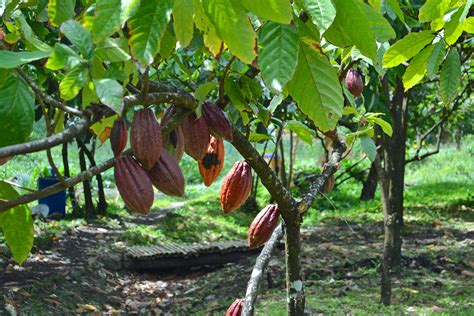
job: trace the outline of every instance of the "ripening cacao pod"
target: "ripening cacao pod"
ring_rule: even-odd
[[[188,155],[192,157],[198,161],[202,159],[206,153],[209,143],[209,137],[208,126],[205,119],[202,116],[198,119],[195,113],[191,113],[181,124],[184,137],[184,141],[185,151]]]
[[[184,153],[184,136],[181,125],[179,125],[166,136],[163,135],[163,148],[167,149],[170,154],[174,157],[176,161],[180,161]],[[160,125],[162,129],[167,125],[171,118],[174,112],[174,107],[171,106],[166,109],[163,116],[161,120],[161,124]]]
[[[271,204],[266,206],[263,210],[259,212],[251,224],[249,229],[248,236],[248,244],[250,249],[256,248],[262,245],[268,241],[272,234],[278,224],[278,219],[280,212],[277,204]]]
[[[136,112],[131,127],[130,139],[132,151],[137,160],[140,162],[145,170],[150,170],[158,160],[160,156],[162,145],[161,130],[153,112],[149,107]]]
[[[356,97],[361,95],[363,91],[364,87],[364,83],[363,82],[362,77],[359,71],[355,69],[351,69],[347,72],[346,76],[345,81],[347,89],[351,92],[352,95],[356,96]]]
[[[128,138],[128,130],[126,122],[124,118],[120,117],[121,118],[116,119],[112,128],[110,137],[111,147],[115,157],[117,157],[122,153],[125,148],[127,144]]]
[[[185,180],[177,161],[168,153],[166,149],[162,149],[160,157],[158,161],[151,170],[148,171],[148,175],[151,180],[152,184],[159,190],[164,193],[171,196],[183,196],[185,188]]]
[[[224,139],[230,142],[233,140],[232,128],[230,122],[221,108],[217,105],[212,103],[207,102],[203,104],[202,111],[202,115],[205,119],[209,127],[211,134],[217,138]]]
[[[237,161],[234,165],[224,179],[221,187],[220,194],[221,207],[226,214],[240,207],[247,199],[250,193],[252,185],[252,174],[250,165],[245,161]]]
[[[210,136],[210,141],[207,152],[203,159],[198,162],[199,171],[203,179],[206,186],[210,186],[217,178],[221,172],[223,167],[225,150],[223,140]]]
[[[244,302],[244,300],[242,299],[236,299],[229,307],[226,312],[226,316],[240,316],[243,310]]]
[[[128,155],[125,155],[118,158],[115,163],[114,174],[115,181],[119,192],[126,205],[130,210],[141,213],[146,214],[148,213],[153,203],[154,196],[152,184],[145,170],[140,166],[138,162]]]

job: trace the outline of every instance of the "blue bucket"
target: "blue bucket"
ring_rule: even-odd
[[[44,198],[39,199],[39,204],[45,204],[49,206],[49,211],[48,215],[55,213],[60,213],[64,217],[66,213],[65,211],[66,207],[66,191],[64,190]],[[38,180],[38,187],[40,190],[46,188],[55,184],[59,182],[58,178],[53,176],[48,177],[40,177]]]

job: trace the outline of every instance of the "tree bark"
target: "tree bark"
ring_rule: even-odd
[[[89,215],[92,212],[94,212],[94,204],[93,204],[91,188],[90,181],[87,179],[82,182],[83,184],[84,205],[85,209],[85,214]],[[79,157],[81,172],[83,172],[87,170],[87,164],[85,158],[85,154],[83,149],[80,145],[80,141],[78,141],[79,151]]]
[[[64,171],[64,175],[65,179],[70,178],[70,169],[68,157],[68,144],[66,141],[62,146],[62,155]],[[74,187],[69,187],[68,190],[69,200],[70,198],[72,210],[72,214],[75,214],[78,210],[78,204],[76,199]]]
[[[360,200],[366,201],[374,199],[375,193],[377,189],[378,180],[377,167],[375,163],[376,162],[372,162],[367,178],[363,183],[363,187],[361,193]]]
[[[299,222],[293,221],[288,221],[285,226],[285,247],[286,269],[287,300],[287,309],[288,315],[304,315],[305,299],[303,283],[304,282],[302,273],[301,258],[301,244],[300,227]],[[297,213],[296,209],[293,213]]]

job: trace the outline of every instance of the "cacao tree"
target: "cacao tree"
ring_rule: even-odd
[[[221,140],[231,143],[243,157],[226,176],[221,191],[221,201],[224,212],[233,211],[243,204],[251,192],[253,172],[275,200],[257,216],[250,229],[249,244],[253,248],[265,243],[249,282],[245,299],[239,299],[231,307],[230,313],[253,314],[260,281],[275,245],[284,235],[286,264],[287,308],[289,315],[303,315],[305,303],[300,228],[303,216],[310,210],[317,195],[335,172],[356,141],[361,143],[368,158],[376,160],[375,130],[379,129],[383,147],[381,171],[401,160],[391,148],[400,144],[399,135],[405,135],[403,110],[406,106],[406,91],[422,80],[429,63],[432,74],[436,75],[448,49],[441,71],[441,96],[448,105],[457,94],[460,59],[456,42],[464,31],[472,33],[472,17],[468,17],[471,1],[448,1],[441,13],[437,1],[428,1],[420,16],[404,15],[415,6],[404,1],[304,0],[237,1],[233,0],[48,0],[28,1],[0,0],[0,165],[13,156],[48,150],[92,131],[102,141],[111,143],[114,157],[89,167],[72,177],[64,175],[58,184],[20,196],[9,183],[0,182],[0,226],[16,260],[21,264],[27,257],[33,242],[33,228],[28,203],[89,180],[114,167],[115,183],[128,209],[146,214],[153,204],[153,186],[167,195],[184,195],[185,180],[178,166],[183,152],[195,159],[205,182],[211,183],[219,175],[223,157]],[[314,177],[309,190],[303,197],[296,199],[255,148],[258,142],[270,140],[278,143],[276,130],[287,128],[309,144],[317,137],[330,140],[331,148],[321,174]],[[362,79],[356,67],[375,69],[381,82],[380,90],[393,106],[391,117],[377,111],[368,111]],[[29,140],[34,123],[34,111],[42,107],[54,126],[66,118],[67,124],[38,140]],[[383,183],[386,218],[386,256],[395,246],[391,216],[398,213],[399,204],[389,202],[401,193],[388,191]],[[411,59],[404,76],[400,77],[403,65]],[[398,30],[397,18],[407,27],[402,31]],[[391,268],[390,261],[384,261],[384,270]],[[390,272],[384,274],[384,282],[390,279]],[[390,92],[390,83],[399,90]]]

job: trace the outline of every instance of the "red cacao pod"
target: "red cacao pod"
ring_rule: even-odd
[[[364,87],[364,83],[363,82],[362,77],[359,71],[355,69],[351,69],[347,72],[346,76],[345,81],[347,89],[351,92],[352,95],[356,96],[356,97],[361,95],[363,91]]]
[[[149,107],[136,112],[132,123],[130,139],[132,151],[137,160],[141,163],[144,169],[149,170],[153,167],[160,157],[162,145],[161,130],[153,112]]]
[[[210,142],[206,154],[202,160],[198,161],[199,171],[203,179],[206,186],[210,186],[217,178],[221,172],[223,167],[224,161],[225,150],[223,140],[210,136]]]
[[[148,213],[153,203],[154,196],[152,184],[145,170],[140,166],[138,162],[128,155],[125,155],[118,158],[115,163],[114,174],[115,181],[119,192],[126,205],[130,210],[141,213],[146,214]]]
[[[167,136],[163,136],[163,148],[167,149],[170,154],[174,157],[176,161],[180,161],[184,153],[184,136],[181,125],[178,125],[175,129],[170,132]],[[161,124],[160,125],[162,129],[168,124],[171,118],[174,113],[174,107],[171,106],[166,109],[163,116],[161,120]]]
[[[180,168],[177,162],[166,150],[167,149],[162,149],[160,157],[158,161],[151,170],[148,171],[148,175],[151,180],[152,184],[159,190],[164,193],[168,195],[175,196],[183,196],[185,189],[185,180]]]
[[[229,307],[226,312],[226,316],[240,316],[243,310],[244,302],[244,300],[242,299],[236,299]]]
[[[277,204],[271,204],[266,206],[263,210],[259,212],[251,224],[249,229],[248,236],[248,244],[250,249],[256,248],[262,245],[268,241],[277,225],[278,225],[278,219],[280,212]]]
[[[125,119],[121,117],[116,119],[112,128],[110,137],[111,147],[115,157],[117,157],[122,153],[126,146],[128,141],[128,128]]]
[[[206,121],[209,127],[211,134],[217,138],[224,139],[230,142],[233,140],[232,127],[230,122],[223,111],[218,105],[211,103],[207,102],[203,104],[202,110],[202,114]]]
[[[205,119],[202,116],[198,119],[195,113],[191,113],[181,124],[184,136],[184,140],[185,151],[188,155],[192,157],[198,161],[202,159],[206,153],[209,143],[209,137],[208,126]]]
[[[220,194],[221,207],[226,214],[240,207],[247,199],[250,193],[252,185],[252,173],[250,165],[245,161],[237,161],[234,165],[224,179],[221,187]]]

